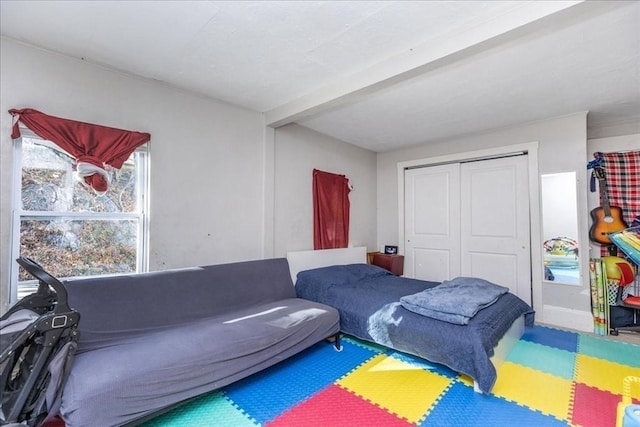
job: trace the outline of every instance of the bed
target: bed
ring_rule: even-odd
[[[385,270],[366,263],[366,248],[355,248],[291,252],[287,254],[291,274],[295,284],[297,296],[335,307],[340,313],[340,329],[343,333],[441,364],[472,378],[476,392],[490,393],[497,379],[497,367],[521,336],[525,327],[533,324],[533,311],[530,306],[516,296],[508,292],[501,295],[489,306],[480,310],[468,320],[468,324],[464,325],[434,319],[407,309],[401,302],[406,296],[419,294],[441,284],[396,276]]]

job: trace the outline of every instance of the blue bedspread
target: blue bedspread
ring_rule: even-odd
[[[525,313],[527,325],[533,325],[533,312],[530,306],[511,293],[502,294],[494,304],[477,312],[467,325],[459,325],[430,318],[405,309],[400,302],[400,298],[435,287],[438,283],[398,277],[381,268],[366,264],[354,264],[346,266],[335,266],[303,271],[298,274],[296,285],[296,296],[336,307],[340,314],[340,328],[342,332],[361,339],[374,342],[439,363],[474,378],[483,392],[489,393],[496,380],[496,371],[489,359],[493,354],[493,349],[515,320]]]

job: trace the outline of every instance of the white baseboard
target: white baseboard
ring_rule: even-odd
[[[543,308],[542,318],[540,322],[551,325],[587,332],[593,332],[593,317],[591,312],[570,309],[558,306],[544,305]]]

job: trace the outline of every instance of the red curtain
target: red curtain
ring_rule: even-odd
[[[102,193],[108,189],[108,175],[105,170],[106,164],[119,170],[136,148],[150,140],[150,134],[123,130],[92,124],[50,116],[33,109],[26,109],[12,109],[8,111],[14,117],[14,121],[11,138],[15,139],[20,137],[19,122],[21,122],[41,138],[52,141],[74,157],[79,174],[84,177],[85,182],[97,191]]]
[[[346,248],[348,244],[349,228],[349,216],[350,204],[348,196],[350,189],[349,180],[344,176],[313,169],[313,199],[314,221],[314,249]]]

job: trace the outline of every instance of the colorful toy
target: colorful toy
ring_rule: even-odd
[[[635,272],[633,265],[623,258],[615,256],[606,256],[602,258],[604,262],[607,280],[609,282],[616,282],[620,287],[634,282]]]
[[[578,253],[578,245],[575,240],[567,237],[558,237],[544,241],[543,245],[544,249],[544,264],[549,267],[556,268],[563,268],[570,269],[577,268],[579,264]]]
[[[640,377],[628,376],[623,379],[623,394],[621,402],[617,405],[617,410],[616,427],[640,427],[640,405],[636,405],[632,404],[631,391],[632,381],[640,385]]]

